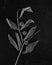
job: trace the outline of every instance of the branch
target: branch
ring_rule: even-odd
[[[33,27],[32,27],[29,31],[25,38],[24,37],[24,41],[31,37],[35,31],[37,27],[37,26]]]
[[[23,44],[23,40],[21,32],[19,27],[19,23],[18,14],[18,10],[17,13],[17,18],[18,30],[21,37],[21,40]]]

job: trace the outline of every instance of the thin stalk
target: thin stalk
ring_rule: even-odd
[[[16,61],[15,64],[16,65],[17,65],[19,58],[23,49],[24,44],[23,44],[18,56]]]

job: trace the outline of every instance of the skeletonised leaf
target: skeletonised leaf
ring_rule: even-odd
[[[37,26],[33,27],[32,27],[29,31],[25,38],[24,37],[24,41],[31,37],[35,31],[37,27]]]
[[[10,35],[8,33],[8,37],[11,44],[15,47],[17,51],[19,51],[18,47],[16,43]]]
[[[16,39],[17,39],[19,51],[21,49],[22,45],[22,44],[19,37],[18,33],[15,32]]]
[[[23,14],[25,11],[30,12],[34,13],[33,12],[31,8],[32,7],[25,7],[27,8],[22,8],[22,10],[19,18],[21,18]]]
[[[29,26],[30,23],[34,23],[34,20],[31,19],[27,20],[27,21],[24,26],[23,24],[23,28],[22,26],[21,29],[19,30],[21,30]]]
[[[27,45],[26,50],[22,52],[22,54],[26,54],[32,52],[37,44],[38,44],[39,41],[38,40],[35,42],[31,43]]]
[[[6,20],[9,25],[11,29],[18,30],[17,27],[17,25],[10,20],[9,21],[7,17]]]

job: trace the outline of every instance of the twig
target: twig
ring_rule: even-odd
[[[21,54],[21,53],[23,49],[24,44],[23,44],[21,49],[18,55],[17,59],[15,63],[15,65],[17,65],[17,63]]]

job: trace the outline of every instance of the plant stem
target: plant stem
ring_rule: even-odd
[[[18,30],[21,37],[21,40],[23,44],[23,40],[21,32],[19,26],[19,22],[18,15],[18,11],[17,14],[17,18]]]
[[[16,61],[15,64],[16,65],[17,65],[17,63],[21,54],[21,53],[23,49],[24,44],[23,44],[18,56]]]
[[[23,40],[21,32],[19,26],[18,15],[18,11],[17,13],[17,18],[18,30],[21,37],[21,40],[23,44]],[[22,46],[22,48],[21,48],[16,61],[15,64],[16,65],[17,65],[17,63],[21,54],[21,53],[23,49],[24,43]]]

